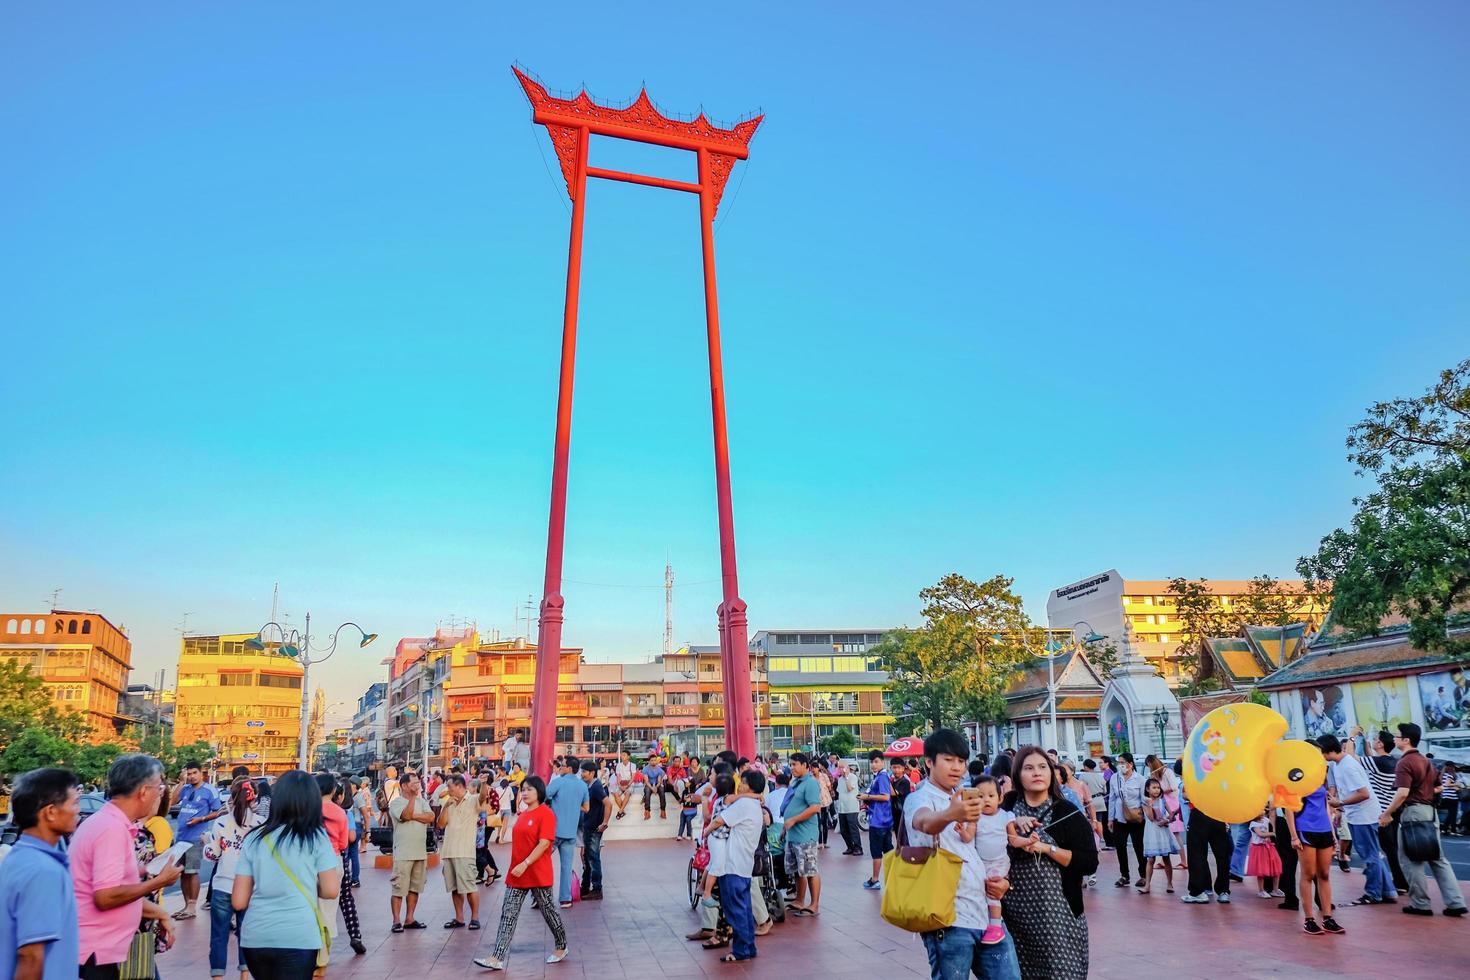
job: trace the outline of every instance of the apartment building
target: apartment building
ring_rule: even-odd
[[[842,729],[852,733],[860,749],[886,746],[888,729],[895,721],[884,698],[889,676],[869,650],[880,641],[886,629],[761,629],[751,640],[752,651],[757,653],[768,670],[771,744],[777,751],[813,747]]]
[[[277,652],[278,644],[268,643],[264,650],[253,650],[245,645],[256,633],[210,635],[191,635],[182,637],[174,717],[176,744],[186,744],[202,738],[214,748],[224,771],[239,763],[261,773],[276,774],[302,766],[298,756],[301,727],[302,666]]]
[[[19,663],[42,678],[47,692],[60,710],[75,711],[85,719],[94,741],[115,739],[129,722],[124,703],[131,667],[131,642],[123,631],[99,613],[55,610],[49,613],[0,613],[0,657]]]

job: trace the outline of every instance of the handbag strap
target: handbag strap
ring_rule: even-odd
[[[318,925],[324,934],[330,931],[321,918],[319,902],[314,899],[307,891],[305,887],[280,857],[271,838],[262,834],[273,857],[278,865],[307,901],[314,913]]]

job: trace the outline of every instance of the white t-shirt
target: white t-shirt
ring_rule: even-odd
[[[974,841],[966,844],[959,836],[955,823],[950,823],[938,836],[937,845],[959,856],[963,862],[955,899],[956,918],[954,926],[982,931],[988,926],[989,919],[985,890],[986,868]],[[903,811],[910,846],[936,846],[935,837],[917,831],[913,823],[915,815],[926,810],[942,810],[950,805],[951,796],[924,779],[906,798]]]
[[[1014,813],[1000,808],[995,814],[987,815],[982,813],[977,823],[975,845],[983,861],[990,863],[1008,863],[1006,849],[1008,841],[1006,830],[1007,825],[1015,819]]]
[[[718,815],[727,827],[714,831],[717,835],[727,828],[730,834],[721,848],[711,848],[711,859],[708,867],[709,873],[718,876],[727,874],[750,878],[756,849],[759,845],[764,829],[764,821],[759,800],[754,797],[742,796],[733,803],[723,808]]]
[[[1348,805],[1343,808],[1344,819],[1351,825],[1362,825],[1377,824],[1382,811],[1370,785],[1368,775],[1361,762],[1355,757],[1344,755],[1341,760],[1333,764],[1339,800],[1344,799],[1361,790],[1369,790],[1367,799],[1361,802]]]
[[[777,786],[768,792],[765,803],[766,808],[770,811],[774,820],[782,820],[781,813],[781,807],[789,790],[789,786]]]

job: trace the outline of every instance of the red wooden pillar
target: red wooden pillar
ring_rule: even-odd
[[[589,131],[584,127],[579,131],[574,180],[568,185],[573,204],[568,258],[559,388],[543,598],[540,610],[530,738],[531,772],[549,779],[554,743],[564,600],[561,591],[570,436],[571,432],[576,339],[589,143]]]
[[[713,223],[716,205],[708,151],[701,146],[698,152],[699,194],[712,417],[722,584],[721,653],[724,695],[724,720],[727,747],[746,758],[755,756],[754,718],[749,669],[746,605],[739,595],[733,517],[733,512],[713,236]]]
[[[517,68],[513,69],[533,107],[533,121],[545,126],[558,157],[573,204],[547,554],[533,701],[531,741],[532,771],[546,777],[554,750],[557,688],[564,599],[560,594],[584,207],[587,177],[592,176],[699,195],[723,598],[718,615],[727,746],[738,754],[754,758],[756,742],[749,666],[746,606],[738,591],[712,223],[734,162],[748,157],[748,145],[763,117],[756,116],[727,129],[716,126],[702,115],[685,122],[664,117],[642,91],[633,103],[620,109],[596,104],[585,91],[570,99],[550,95],[542,84]],[[592,134],[696,152],[698,184],[588,166],[588,145]]]

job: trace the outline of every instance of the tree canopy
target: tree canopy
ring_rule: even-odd
[[[1310,580],[1332,583],[1334,622],[1352,634],[1375,634],[1386,617],[1395,613],[1408,620],[1410,640],[1421,649],[1462,654],[1470,650],[1470,639],[1450,637],[1450,627],[1470,601],[1470,358],[1440,373],[1439,379],[1420,396],[1375,403],[1347,433],[1347,456],[1359,475],[1372,477],[1373,490],[1353,500],[1356,510],[1347,528],[1338,528],[1322,538],[1317,553],[1299,560],[1298,572]]]
[[[902,729],[954,727],[964,720],[987,722],[1004,718],[1004,692],[1020,667],[1037,659],[1045,641],[1043,631],[1031,625],[1023,610],[1021,598],[1011,591],[1014,580],[999,574],[980,584],[953,572],[920,593],[925,621],[923,628],[892,630],[871,652],[882,661],[892,683],[892,701]],[[904,716],[918,720],[904,724]]]
[[[87,726],[83,718],[75,712],[59,706],[48,693],[41,678],[25,666],[12,659],[0,659],[0,751],[6,749],[27,729],[37,729],[63,740],[78,740],[86,734]]]

